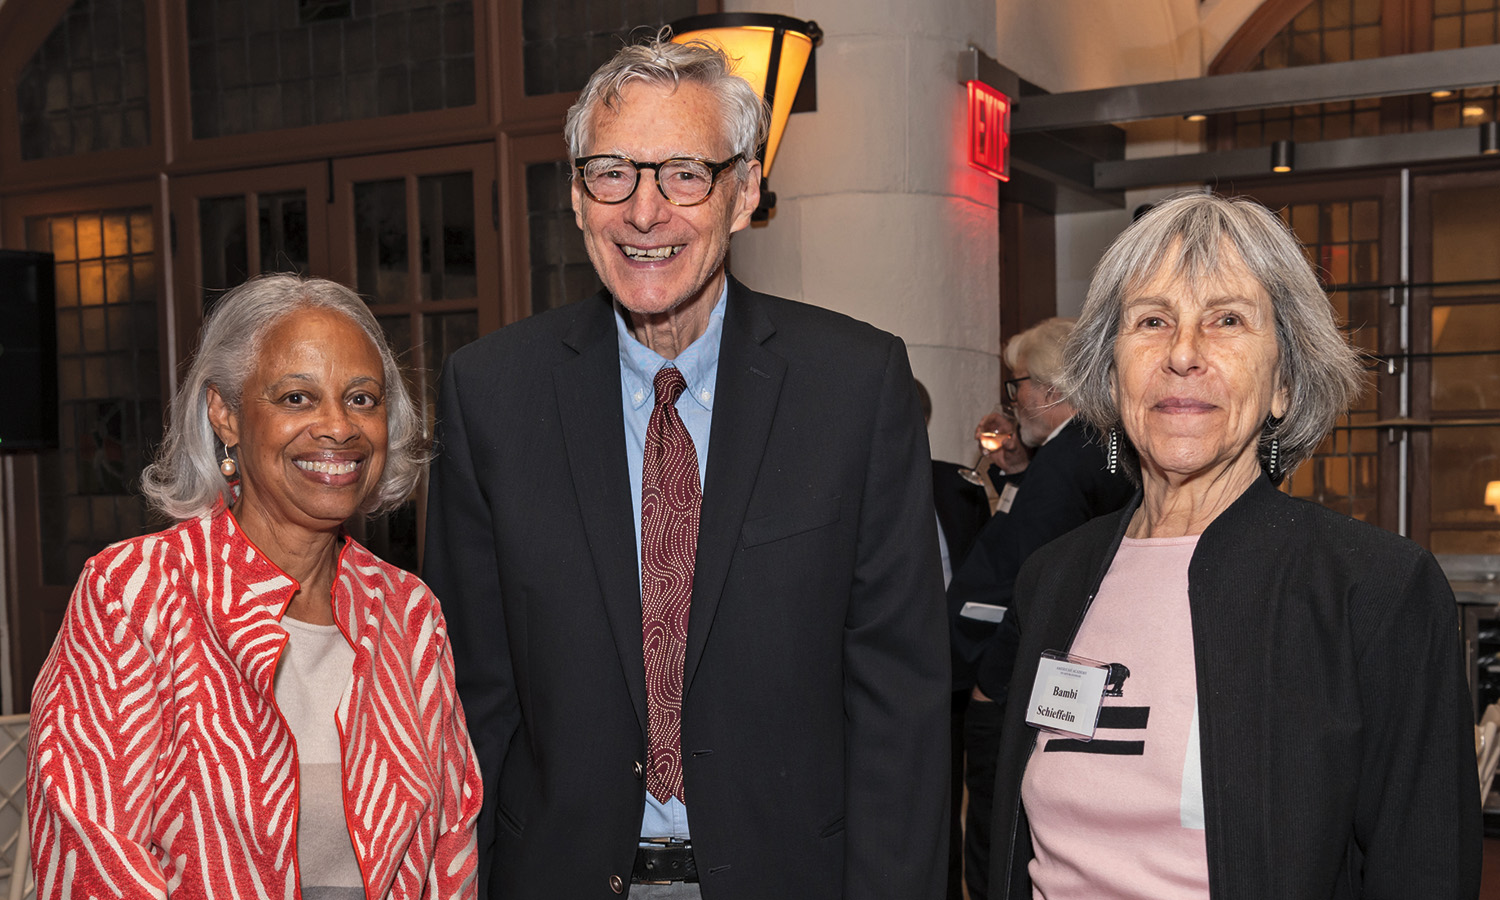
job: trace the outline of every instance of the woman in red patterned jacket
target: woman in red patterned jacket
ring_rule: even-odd
[[[422,423],[378,324],[358,295],[335,283],[281,275],[254,279],[222,297],[205,326],[199,351],[173,403],[169,432],[142,485],[155,507],[180,523],[166,531],[116,544],[89,561],[73,593],[62,630],[33,692],[28,804],[38,897],[439,898],[473,897],[480,779],[456,693],[445,622],[435,599],[419,578],[383,562],[343,533],[346,519],[391,508],[408,497],[426,460]]]

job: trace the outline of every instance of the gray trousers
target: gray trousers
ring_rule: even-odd
[[[698,884],[694,883],[673,882],[668,884],[631,884],[629,890],[629,897],[633,900],[701,900],[701,892]]]

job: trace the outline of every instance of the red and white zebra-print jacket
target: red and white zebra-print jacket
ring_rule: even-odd
[[[218,513],[112,546],[89,561],[75,589],[61,631],[33,691],[27,796],[38,898],[290,898],[299,896],[297,849],[298,748],[274,700],[273,678],[287,635],[278,622],[298,585],[245,538],[231,513]],[[446,626],[434,596],[417,577],[384,563],[351,539],[342,550],[332,601],[335,619],[355,652],[353,678],[339,708],[345,814],[369,899],[475,897],[475,824],[481,801],[481,781],[455,690]]]

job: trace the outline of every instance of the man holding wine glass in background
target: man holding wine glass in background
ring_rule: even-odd
[[[970,694],[964,722],[965,780],[969,795],[965,844],[965,875],[971,900],[986,900],[990,817],[1003,702],[1017,644],[1016,633],[1004,616],[1019,569],[1032,552],[1092,518],[1121,508],[1134,492],[1126,477],[1108,473],[1102,437],[1074,414],[1074,408],[1055,386],[1062,371],[1062,349],[1074,326],[1073,319],[1050,318],[1010,338],[1003,355],[1012,377],[1004,382],[1006,397],[1014,406],[1015,432],[1024,444],[1035,449],[1028,465],[1018,462],[1014,436],[1007,443],[1003,409],[980,421],[975,434],[984,448],[985,433],[1000,437],[998,449],[985,455],[1007,475],[996,488],[1002,493],[998,512],[984,527],[963,564],[955,567],[948,594],[953,646],[954,689]],[[1018,484],[1012,466],[1024,466],[1024,484]]]
[[[1016,413],[1009,405],[998,404],[975,426],[975,439],[980,446],[979,457],[973,466],[958,469],[960,476],[970,483],[983,487],[989,496],[990,513],[1009,512],[1026,469],[1030,463],[1031,451],[1019,435]],[[987,471],[980,469],[980,465],[988,461]]]

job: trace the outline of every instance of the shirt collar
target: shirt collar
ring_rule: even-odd
[[[630,331],[621,307],[617,303],[614,310],[622,378],[626,399],[632,409],[638,409],[649,401],[654,402],[654,376],[663,365],[673,365],[681,371],[687,386],[685,393],[705,410],[711,412],[715,386],[714,381],[722,335],[729,281],[726,277],[718,299],[712,311],[705,331],[673,360],[668,360],[636,339]]]
[[[1056,437],[1073,420],[1074,416],[1069,416],[1050,433],[1042,443],[1044,445]]]

